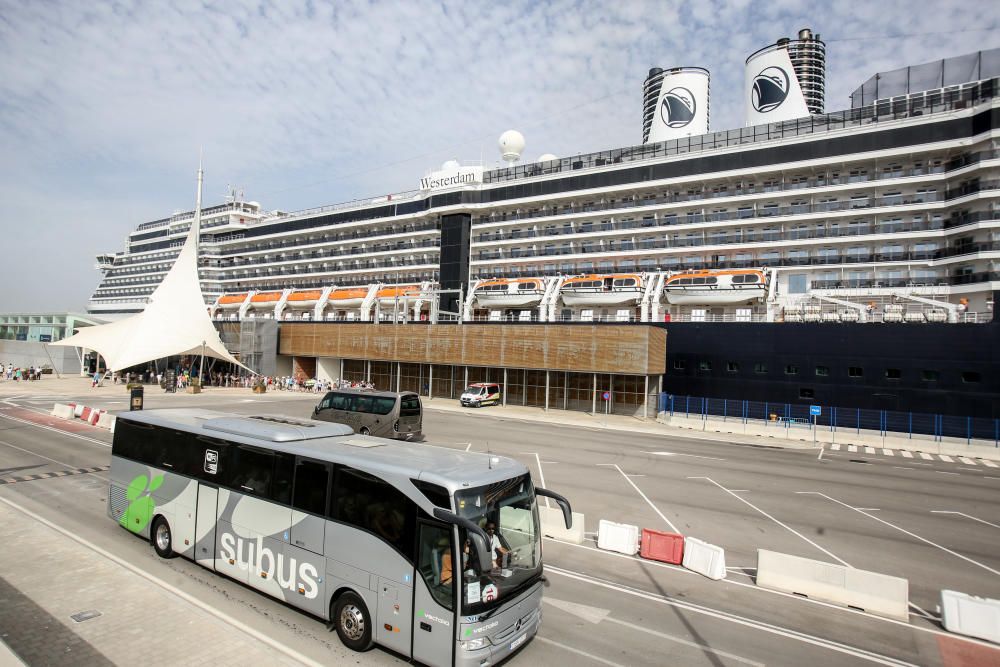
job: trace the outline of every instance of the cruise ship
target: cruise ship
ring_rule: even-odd
[[[419,189],[291,213],[272,211],[238,199],[203,210],[201,276],[208,306],[217,319],[267,318],[321,320],[426,319],[435,306],[466,320],[662,322],[962,322],[992,319],[992,292],[1000,286],[1000,152],[997,147],[998,79],[984,78],[949,86],[856,102],[850,109],[615,149],[488,170],[451,162],[421,178]],[[93,315],[113,316],[139,311],[170,265],[194,216],[191,211],[138,225],[124,251],[98,257],[104,276],[86,308]],[[519,158],[524,140],[515,132],[506,137],[510,157]],[[462,290],[462,306],[441,295],[441,290]],[[665,81],[663,70],[653,70],[650,77]]]

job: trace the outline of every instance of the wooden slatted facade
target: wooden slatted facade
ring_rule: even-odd
[[[617,325],[403,325],[356,323],[294,323],[282,322],[279,339],[279,354],[297,357],[326,357],[401,362],[639,375],[659,375],[665,373],[666,345],[666,330],[655,326]]]

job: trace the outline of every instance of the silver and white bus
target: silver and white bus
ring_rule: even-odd
[[[125,413],[116,420],[107,514],[120,525],[150,541],[157,554],[165,558],[181,555],[332,623],[345,646],[362,652],[375,643],[432,666],[497,664],[536,634],[541,620],[542,554],[536,495],[550,496],[560,504],[567,526],[572,521],[568,502],[557,494],[533,486],[528,468],[510,458],[354,435],[347,426],[272,416],[250,417],[198,409],[165,409]]]
[[[328,392],[314,409],[313,419],[349,425],[357,434],[404,439],[420,439],[422,429],[422,407],[419,395],[413,392],[390,392],[355,389],[339,389]]]

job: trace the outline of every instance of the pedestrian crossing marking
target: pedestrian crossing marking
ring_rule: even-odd
[[[976,465],[976,463],[974,460],[964,457],[959,457],[959,460],[963,463],[969,465]]]
[[[920,452],[920,457],[925,460],[933,460],[933,457],[929,454],[922,452]]]
[[[894,451],[890,449],[883,449],[883,454],[887,456],[894,456]]]
[[[998,467],[997,464],[991,461],[983,459],[985,460],[980,460],[980,462],[984,465],[988,467],[994,468]]]
[[[900,453],[904,458],[913,458],[913,454],[908,451],[904,450],[901,450]]]
[[[857,452],[857,447],[853,445],[848,445],[848,451],[851,452]]]
[[[100,466],[89,468],[81,468],[23,476],[12,477],[3,479],[0,479],[0,485],[12,484],[22,482],[26,482],[73,475],[87,474],[97,472],[107,471],[110,466]]]
[[[831,449],[835,451],[839,451],[841,449],[841,445],[839,444],[832,444],[831,447]]]
[[[876,454],[876,452],[875,448],[869,447],[865,447],[865,453],[868,454]]]
[[[940,455],[939,453],[939,458],[944,461],[951,463],[955,461],[950,457],[946,455]]]

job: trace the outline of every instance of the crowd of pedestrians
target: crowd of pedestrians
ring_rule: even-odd
[[[28,381],[41,380],[42,368],[33,365],[26,368],[16,367],[10,362],[4,363],[0,361],[0,381],[5,380],[19,381],[23,380]]]

